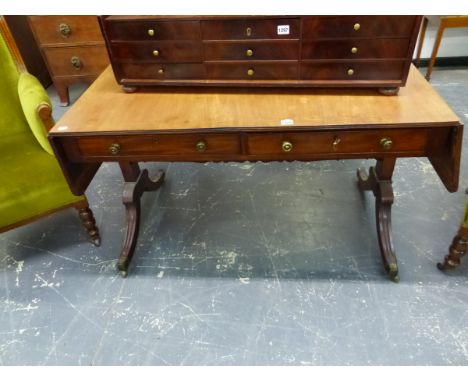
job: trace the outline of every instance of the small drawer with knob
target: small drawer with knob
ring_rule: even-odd
[[[110,16],[105,19],[105,28],[109,39],[113,41],[129,41],[127,40],[144,41],[175,40],[200,40],[200,30],[199,21],[167,20],[163,20],[149,16],[137,21],[131,16]]]
[[[246,62],[229,62],[224,63],[216,62],[205,62],[207,79],[245,80],[256,80],[279,79],[297,79],[298,73],[298,68],[297,61],[283,62],[267,63],[258,61]]]
[[[130,79],[138,79],[167,80],[181,80],[200,79],[205,77],[205,72],[204,65],[200,63],[119,63],[118,66],[120,71],[125,78]]]
[[[244,19],[201,20],[201,30],[203,40],[236,40],[247,39],[251,40],[260,39],[295,39],[299,38],[300,22],[298,18],[260,18],[256,19],[242,18]]]
[[[191,41],[159,41],[157,42],[125,42],[112,44],[111,49],[115,58],[124,61],[136,60],[141,61],[166,62],[203,62],[203,50],[201,42]]]
[[[227,41],[223,42],[204,42],[204,53],[206,61],[233,60],[299,60],[299,42],[292,40],[272,40],[267,42],[238,42]]]
[[[353,60],[331,61],[324,62],[322,61],[302,61],[301,66],[301,79],[306,80],[340,80],[344,81],[363,80],[389,80],[400,81],[405,65],[405,60],[395,59],[391,60],[389,59],[384,61],[382,60],[377,61],[369,60]]]
[[[397,58],[401,59],[405,59],[408,53],[411,40],[404,38],[384,38],[380,39],[357,39],[319,40],[303,41],[301,53],[303,60],[326,59],[393,59]]]
[[[131,159],[133,157],[141,158],[145,157],[157,159],[166,159],[177,160],[177,158],[189,158],[194,161],[198,159],[214,158],[218,155],[239,155],[241,151],[240,140],[237,134],[215,134],[146,134],[127,136],[81,137],[77,143],[79,152],[87,157],[116,159],[123,158]]]
[[[44,48],[43,52],[53,73],[54,77],[60,76],[77,75],[83,76],[90,75],[96,75],[103,71],[109,64],[107,52],[104,46],[98,46],[76,47],[54,47]]]
[[[429,133],[426,129],[417,130],[401,129],[382,129],[382,131],[365,132],[361,131],[330,131],[277,133],[273,134],[257,133],[249,134],[247,140],[247,149],[249,155],[273,155],[279,159],[298,158],[305,156],[311,157],[325,155],[331,157],[335,154],[367,154],[371,155],[397,152],[401,153],[422,154],[428,149]]]

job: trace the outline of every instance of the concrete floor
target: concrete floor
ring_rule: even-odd
[[[144,196],[141,233],[129,278],[121,279],[115,268],[124,233],[124,213],[121,201],[122,180],[117,165],[107,164],[98,172],[87,193],[102,235],[102,247],[96,248],[88,243],[74,210],[64,211],[0,236],[0,364],[10,365],[468,365],[468,257],[458,270],[444,274],[435,267],[445,254],[461,218],[467,180],[468,161],[464,154],[459,192],[448,194],[427,160],[419,159],[398,160],[394,180],[393,231],[401,278],[399,285],[391,282],[384,276],[375,232],[373,196],[357,191],[354,169],[371,165],[372,161],[332,161],[309,163],[171,164],[155,163],[142,165],[154,173],[159,167],[167,171],[167,180],[161,191]],[[468,120],[468,69],[434,70],[432,83],[466,124]],[[71,95],[74,99],[83,88],[76,87]],[[53,89],[49,89],[55,103],[59,103]],[[56,107],[56,117],[67,109]]]

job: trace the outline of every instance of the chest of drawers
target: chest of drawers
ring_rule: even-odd
[[[69,101],[68,87],[74,83],[91,82],[109,65],[109,61],[105,46],[96,16],[29,16],[28,20],[36,40],[39,46],[59,96],[62,106],[68,105]]]
[[[405,85],[421,20],[420,16],[183,16],[102,16],[100,22],[116,79],[126,91],[134,91],[140,86],[227,86],[304,87],[374,87],[386,94],[396,94],[401,86]]]

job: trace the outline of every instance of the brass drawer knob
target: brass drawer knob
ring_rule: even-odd
[[[153,29],[148,29],[147,33],[148,33],[149,36],[154,36],[155,34],[155,30]]]
[[[355,31],[361,30],[360,29],[361,27],[359,23],[355,23],[353,27]]]
[[[253,56],[253,51],[252,49],[248,49],[246,52],[246,56],[250,57]]]
[[[285,152],[291,152],[293,148],[293,144],[291,142],[287,141],[283,141],[282,146],[282,150]]]
[[[251,27],[247,27],[246,30],[246,35],[250,37],[252,34],[252,29]]]
[[[247,71],[247,75],[249,76],[253,76],[254,74],[254,70],[251,68],[250,67]]]
[[[380,140],[380,144],[383,149],[385,150],[389,150],[391,149],[393,145],[393,141],[389,138],[385,137]]]
[[[339,143],[341,142],[341,138],[336,136],[335,136],[333,141],[332,146],[333,151],[337,151]]]
[[[110,154],[115,155],[117,155],[120,151],[120,145],[115,143],[110,145],[108,150]]]
[[[80,61],[79,57],[75,56],[72,56],[70,60],[71,65],[77,70],[80,70],[82,67],[81,61]]]
[[[200,141],[196,143],[196,149],[198,152],[202,152],[206,151],[207,145],[205,141]]]
[[[70,37],[71,33],[71,29],[69,25],[65,23],[60,23],[59,27],[59,31],[61,35],[65,38],[66,38]]]
[[[353,76],[354,74],[354,70],[350,68],[349,70],[348,68],[347,75],[349,76]]]
[[[159,56],[160,52],[158,50],[154,50],[152,53],[154,57],[155,55],[155,57]]]
[[[158,69],[158,74],[162,75],[163,73],[164,75],[164,70],[165,69],[162,68]]]
[[[357,47],[352,47],[351,49],[351,53],[354,54],[356,54],[358,51]]]

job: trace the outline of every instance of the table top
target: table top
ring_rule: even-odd
[[[458,117],[413,65],[408,76],[407,86],[401,88],[397,96],[385,96],[378,93],[376,89],[360,89],[248,88],[162,88],[144,88],[133,94],[124,93],[115,80],[112,69],[108,67],[56,124],[51,131],[54,135],[111,132],[121,133],[143,131],[167,131],[200,129],[265,128],[289,128],[352,125],[446,125],[459,123]]]

